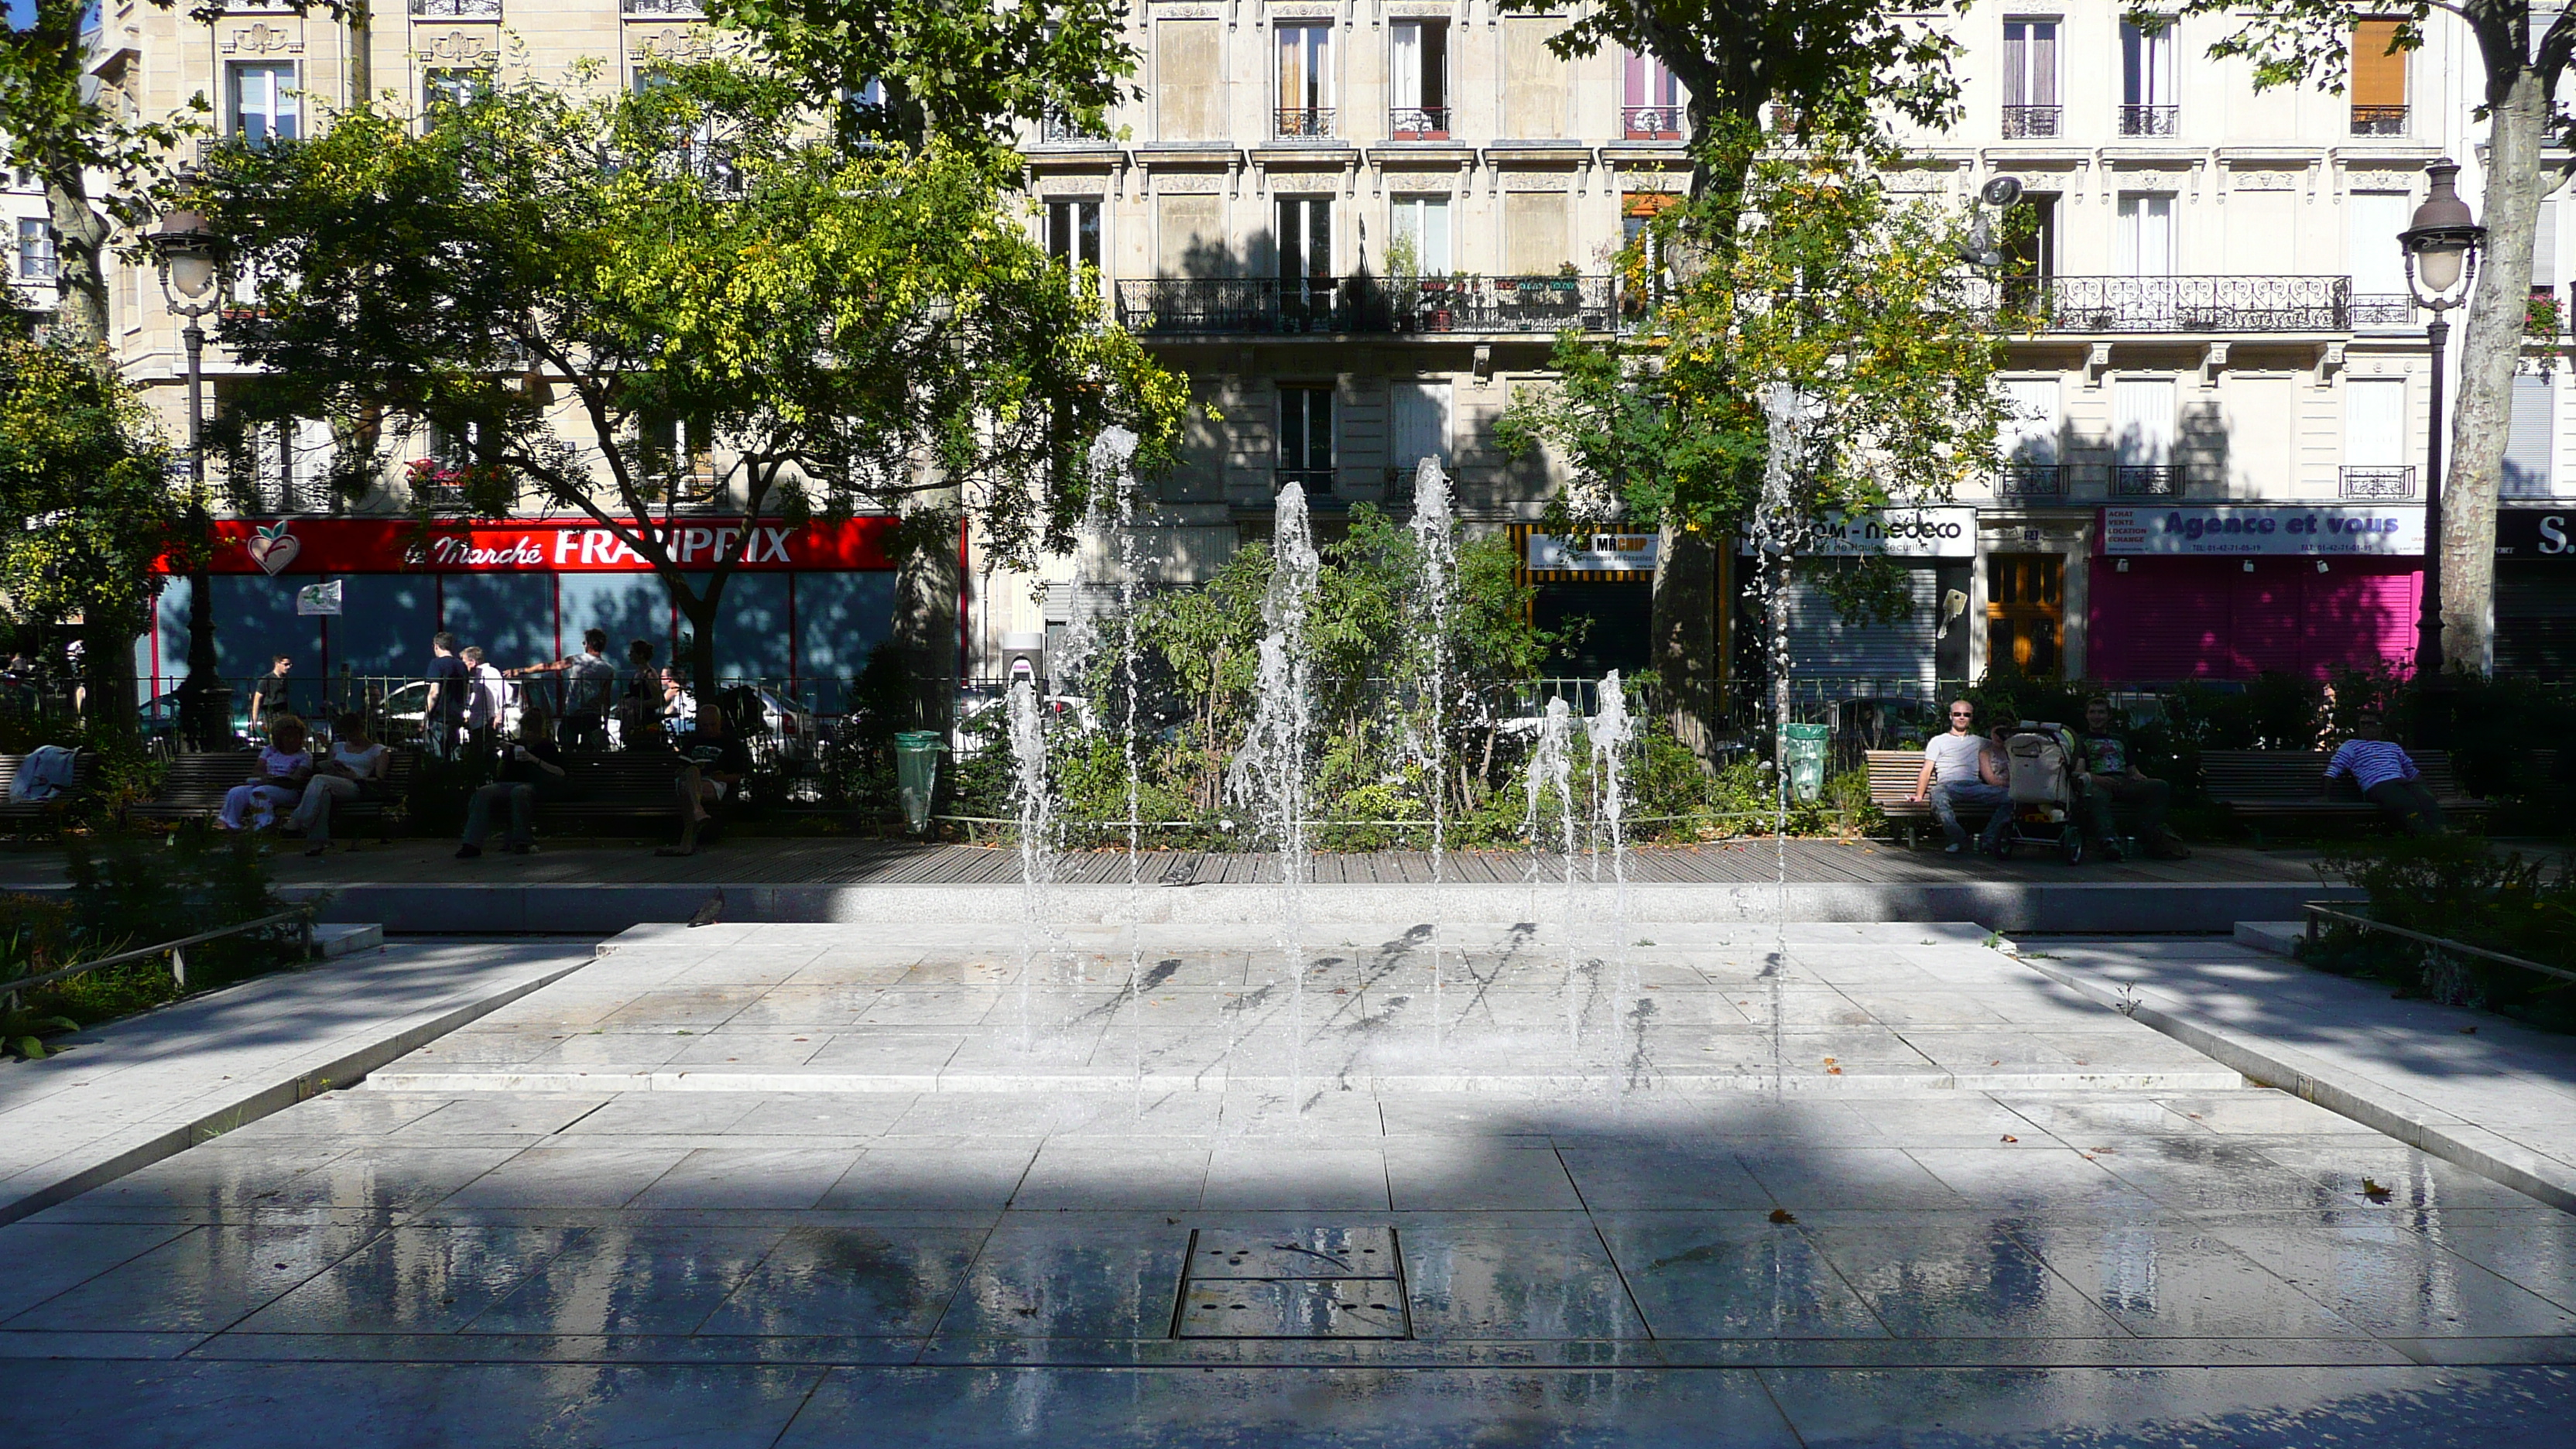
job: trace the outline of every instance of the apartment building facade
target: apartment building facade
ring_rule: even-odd
[[[1911,567],[1916,613],[1901,624],[1851,628],[1809,596],[1792,600],[1798,672],[1915,690],[2002,664],[2142,682],[2364,664],[2408,652],[2420,569],[2427,396],[2422,317],[2408,302],[2396,235],[2423,194],[2425,162],[2452,154],[2474,199],[2478,150],[2461,36],[2439,17],[2423,50],[2384,58],[2368,33],[2350,94],[2255,90],[2245,66],[2205,59],[2218,19],[2141,30],[2111,4],[1979,6],[1960,22],[1966,114],[1948,131],[1912,135],[1896,188],[1964,199],[1996,175],[2018,178],[2038,229],[2011,271],[2046,294],[2048,325],[2012,346],[2008,384],[2020,415],[2002,474],[1949,500],[1851,526],[1823,548],[1894,553]],[[1596,619],[1587,670],[1641,659],[1652,548],[1644,536],[1564,542],[1536,530],[1559,469],[1500,449],[1493,427],[1517,389],[1544,385],[1554,334],[1621,325],[1610,260],[1635,228],[1688,184],[1679,88],[1652,60],[1613,52],[1568,61],[1546,47],[1563,16],[1502,14],[1489,0],[1138,0],[1127,19],[1141,86],[1099,137],[1048,124],[1024,138],[1030,225],[1060,257],[1098,268],[1102,305],[1190,378],[1208,413],[1191,421],[1183,467],[1159,482],[1143,556],[1158,584],[1199,580],[1268,526],[1279,487],[1303,486],[1326,527],[1362,501],[1404,509],[1419,458],[1442,459],[1469,527],[1514,537],[1547,616]],[[359,84],[347,25],[250,0],[209,21],[108,0],[98,72],[142,113],[168,112],[202,92],[228,132],[295,135]],[[420,100],[483,69],[561,75],[587,57],[617,82],[727,43],[682,0],[412,0],[366,35],[367,84]],[[382,565],[342,657],[399,670],[424,623],[544,617],[511,652],[561,649],[592,619],[623,635],[653,622],[650,578],[576,583],[549,567],[430,573],[333,545],[305,556]],[[746,595],[740,638],[790,644],[727,664],[747,674],[843,668],[804,621],[827,617],[842,637],[881,637],[892,575],[815,583],[796,570]],[[960,672],[997,675],[1007,646],[1062,627],[1088,606],[1081,556],[1023,575],[967,540]],[[2508,518],[2500,664],[2565,648],[2566,590],[2544,507]],[[282,437],[240,465],[258,474],[256,525],[317,536],[405,506],[400,477],[358,501],[318,497],[318,438]],[[2569,473],[2566,384],[2535,360],[2516,398],[2511,501],[2551,504]],[[180,349],[155,278],[128,270],[117,286],[117,332],[126,366],[180,418]],[[248,557],[219,610],[230,653],[252,658],[271,634],[333,630],[280,612],[275,575]],[[2555,287],[2566,258],[2551,202],[2536,282]],[[884,562],[865,540],[815,540],[812,558]],[[551,560],[560,536],[526,519],[531,549]]]

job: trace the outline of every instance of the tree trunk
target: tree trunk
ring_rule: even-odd
[[[138,724],[138,701],[134,665],[134,643],[142,629],[150,626],[149,616],[120,618],[101,610],[85,612],[83,659],[84,712],[93,742],[103,745],[127,746],[136,739]]]
[[[353,0],[347,12],[349,51],[347,62],[349,104],[353,109],[367,104],[372,99],[372,20],[369,0]]]
[[[674,582],[671,591],[676,606],[690,627],[689,656],[691,687],[698,715],[702,721],[710,710],[719,709],[715,644],[716,622],[726,576],[719,575],[709,580],[702,595]]]
[[[916,729],[948,728],[963,664],[959,658],[962,492],[946,488],[926,495],[907,517],[903,528],[892,640],[907,652],[918,688],[915,719],[906,727]]]
[[[1712,535],[1665,523],[1660,530],[1651,599],[1654,657],[1667,698],[1666,711],[1677,738],[1704,762],[1709,758],[1717,719],[1717,544]]]
[[[2481,218],[2489,232],[2462,345],[2449,460],[2443,487],[2443,537],[2426,545],[2440,549],[2442,652],[2446,669],[2483,673],[2491,667],[2493,570],[2497,506],[2530,289],[2538,215],[2544,189],[2541,152],[2552,104],[2551,87],[2516,56],[2490,57],[2490,145]],[[2497,61],[2511,68],[2509,78],[2494,77]]]

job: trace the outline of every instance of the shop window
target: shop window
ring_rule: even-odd
[[[1987,560],[1988,670],[2031,676],[2054,673],[2060,668],[2063,613],[2063,558],[2053,554],[1993,554]]]

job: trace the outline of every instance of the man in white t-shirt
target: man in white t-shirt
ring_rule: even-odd
[[[502,670],[485,661],[484,652],[480,646],[469,646],[460,654],[468,670],[468,686],[465,722],[469,730],[481,737],[504,726],[509,687]]]
[[[1989,810],[1990,816],[1979,842],[1980,848],[1994,848],[2010,820],[2009,795],[2004,784],[2003,762],[1975,728],[1974,707],[1963,698],[1948,704],[1949,731],[1928,741],[1912,800],[1920,803],[1928,798],[1947,839],[1944,851],[1955,854],[1966,850],[1970,838],[1957,813],[1961,807]]]

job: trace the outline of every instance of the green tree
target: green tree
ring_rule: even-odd
[[[326,418],[342,444],[334,471],[353,491],[373,484],[398,449],[434,429],[452,453],[413,467],[462,493],[470,512],[499,513],[525,491],[610,529],[659,575],[690,628],[699,697],[712,697],[719,601],[765,518],[790,523],[963,487],[988,547],[1008,558],[1066,546],[1095,493],[1087,443],[1112,424],[1136,431],[1147,470],[1168,462],[1186,391],[1123,331],[1103,324],[1011,211],[1006,174],[981,153],[847,149],[816,135],[796,88],[762,69],[725,63],[675,68],[640,92],[508,86],[419,120],[364,105],[309,142],[222,150],[210,161],[203,206],[259,292],[256,310],[225,318],[221,337],[251,366],[229,424]],[[744,526],[712,557],[681,557],[680,498],[712,486],[740,499]]]
[[[1055,116],[1088,132],[1101,132],[1138,60],[1125,38],[1123,0],[712,0],[708,12],[722,24],[755,36],[783,73],[797,78],[811,100],[831,105],[847,135],[919,151],[937,142],[954,148],[1009,147],[1014,126]]]
[[[189,526],[191,500],[168,480],[167,453],[135,389],[86,350],[60,339],[0,339],[0,515],[20,521],[0,530],[0,590],[11,612],[28,621],[61,620],[78,613],[85,621],[89,652],[110,648],[126,654],[125,679],[131,679],[131,641],[149,625],[162,560],[185,563],[201,552],[201,539]],[[108,740],[132,730],[135,716],[130,692],[98,699],[91,715]]]
[[[2181,15],[2224,15],[2228,29],[2208,54],[2250,60],[2258,88],[2312,83],[2340,95],[2349,80],[2357,21],[2396,19],[2388,51],[2401,54],[2421,47],[2426,22],[2437,9],[2456,16],[2476,43],[2482,82],[2477,109],[2489,126],[2481,220],[2489,231],[2467,315],[2444,486],[2443,537],[2427,544],[2440,550],[2444,658],[2447,667],[2482,670],[2490,648],[2496,514],[2511,423],[2512,380],[2521,358],[2541,200],[2564,178],[2564,162],[2546,160],[2544,150],[2576,139],[2576,124],[2556,94],[2576,52],[2576,10],[2520,0],[2186,0]]]
[[[1550,446],[1569,462],[1575,481],[1552,505],[1556,526],[1584,533],[1623,518],[1656,519],[1672,532],[1709,540],[1734,535],[1759,539],[1782,585],[1809,530],[1829,516],[1942,499],[1991,468],[2006,404],[1995,383],[2011,318],[1990,284],[1959,263],[1970,220],[1960,206],[1888,193],[1875,150],[1818,136],[1808,147],[1763,153],[1738,196],[1706,195],[1664,217],[1671,242],[1693,247],[1720,229],[1733,235],[1707,265],[1678,280],[1634,335],[1605,343],[1568,335],[1555,349],[1560,381],[1516,400],[1502,427],[1507,447]],[[1891,605],[1885,571],[1836,565],[1807,575],[1848,613],[1883,615]]]

